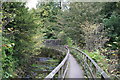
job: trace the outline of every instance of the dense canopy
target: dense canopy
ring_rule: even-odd
[[[50,2],[46,3],[42,2],[38,2],[37,7],[36,9],[32,9],[30,10],[25,7],[26,3],[20,2],[3,2],[2,4],[2,8],[0,12],[1,14],[2,12],[2,23],[0,33],[2,32],[2,57],[0,57],[2,62],[2,70],[0,70],[0,77],[5,78],[11,78],[18,77],[19,73],[19,71],[24,72],[24,68],[28,66],[30,60],[36,55],[51,55],[53,56],[58,54],[49,54],[44,52],[43,45],[43,41],[46,39],[57,39],[61,40],[63,45],[67,45],[73,47],[77,47],[81,49],[87,53],[92,58],[111,76],[118,77],[116,78],[120,77],[120,59],[120,7],[120,2],[116,2],[98,3],[100,2],[92,3],[75,2],[69,3],[64,3],[64,5],[61,5],[61,2]],[[107,62],[107,64],[102,61],[104,58]],[[96,54],[99,53],[101,54]]]

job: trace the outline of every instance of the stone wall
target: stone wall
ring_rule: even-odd
[[[48,39],[44,41],[44,44],[47,45],[63,45],[62,42],[62,40],[60,39]]]

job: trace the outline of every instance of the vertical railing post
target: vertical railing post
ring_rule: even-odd
[[[84,55],[82,53],[82,65],[85,65],[84,64]],[[85,66],[83,66],[83,67],[84,67]]]
[[[96,68],[97,67],[93,66],[93,73],[96,78],[97,76],[96,71],[97,73],[96,69]]]
[[[101,75],[101,80],[105,80],[102,74]]]
[[[61,80],[63,77],[63,66],[61,69]]]
[[[86,57],[84,54],[84,63],[85,65],[84,66],[86,67],[86,62],[87,64]]]
[[[59,79],[61,76],[61,70],[59,70],[58,73],[58,80],[59,80]]]
[[[50,80],[54,80],[54,76],[53,78]]]

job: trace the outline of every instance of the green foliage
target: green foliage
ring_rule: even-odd
[[[2,16],[3,22],[2,21],[3,25],[3,37],[2,42],[3,40],[2,49],[2,56],[3,54],[2,60],[3,66],[2,64],[3,72],[3,78],[8,78],[16,76],[16,74],[14,73],[17,68],[22,66],[22,64],[26,63],[30,57],[31,53],[33,52],[32,49],[33,48],[32,45],[34,44],[32,40],[32,37],[35,32],[34,31],[34,30],[36,26],[33,22],[33,20],[31,16],[31,14],[29,14],[27,8],[25,7],[25,3],[15,2],[17,3],[11,2],[4,2],[2,7],[3,11],[3,18]]]
[[[92,34],[93,30],[94,30],[92,25],[94,25],[100,22],[102,22],[101,17],[102,19],[102,15],[99,14],[101,13],[99,13],[102,7],[100,7],[104,4],[102,3],[95,3],[97,4],[91,3],[84,3],[74,2],[76,3],[71,3],[68,5],[70,8],[64,11],[61,11],[62,15],[60,17],[60,13],[59,15],[58,18],[59,16],[58,20],[59,26],[64,33],[65,36],[66,34],[66,36],[71,38],[73,40],[74,44],[76,44],[82,48],[85,46],[86,46],[87,42],[86,44],[87,40],[91,40],[88,38],[90,37],[86,35]],[[93,37],[92,35],[91,37]],[[96,26],[95,27],[96,29]]]
[[[72,47],[73,45],[73,40],[71,38],[67,37],[67,43],[69,47]]]
[[[108,29],[108,34],[109,32],[108,37],[110,37],[110,40],[106,43],[108,43],[108,47],[110,47],[112,49],[119,49],[119,44],[120,38],[119,33],[120,35],[120,25],[119,20],[120,22],[120,16],[118,15],[113,15],[115,14],[111,15],[112,16],[108,19],[104,19],[104,23],[106,28]]]
[[[41,4],[43,3],[38,3],[37,7],[37,11],[36,9],[35,13],[37,16],[35,17],[39,17],[39,21],[41,21],[40,25],[41,23],[43,24],[39,26],[42,28],[42,33],[46,34],[44,36],[45,39],[56,39],[57,38],[57,34],[59,30],[59,28],[57,28],[57,17],[56,17],[60,9],[59,10],[59,6],[58,8],[55,3],[52,2],[48,3],[44,4],[46,3]]]
[[[12,55],[13,55],[13,49],[14,45],[11,45],[15,43],[10,43],[10,41],[4,37],[3,39],[5,43],[4,44],[6,45],[3,45],[2,50],[2,63],[3,73],[3,77],[6,78],[13,77],[14,73],[13,75],[15,68],[15,61]]]
[[[42,46],[42,39],[60,39],[64,42],[62,43],[71,47],[75,45],[76,46],[78,46],[82,48],[87,47],[92,49],[92,50],[96,49],[96,45],[102,47],[104,46],[104,42],[101,46],[100,44],[102,41],[100,40],[103,40],[104,34],[102,32],[105,28],[107,35],[105,35],[105,36],[109,38],[109,39],[106,44],[105,48],[108,48],[114,50],[118,50],[120,51],[120,21],[120,4],[119,2],[109,3],[95,3],[97,4],[91,3],[77,3],[79,2],[72,3],[68,4],[70,5],[64,4],[70,7],[69,8],[69,9],[64,10],[60,9],[59,4],[59,3],[50,2],[46,3],[40,3],[40,1],[37,5],[37,9],[28,10],[25,6],[25,3],[15,2],[17,3],[11,2],[5,2],[2,7],[2,11],[3,15],[2,16],[2,25],[3,33],[2,42],[3,40],[2,49],[2,63],[3,63],[2,67],[3,69],[2,74],[3,78],[8,78],[16,76],[17,73],[15,73],[16,69],[22,67],[22,65],[28,62],[31,57],[31,56],[36,55],[46,56],[60,59],[64,58],[59,55],[63,55],[59,52],[57,52],[59,54],[55,54],[56,52],[52,49],[42,48],[41,50],[40,46]],[[99,53],[101,52],[97,51],[92,52],[84,51],[93,59],[94,59],[105,71],[107,66],[106,61],[104,56]],[[79,61],[81,59],[80,55],[79,55],[75,53],[74,54]],[[105,26],[103,29],[100,25],[100,27],[98,27],[102,21]],[[52,62],[57,62],[57,60],[49,60]],[[2,32],[0,29],[0,33]]]
[[[93,51],[95,52],[90,52],[86,50],[83,50],[83,52],[84,52],[96,62],[107,74],[108,72],[108,65],[109,67],[108,63],[108,59],[105,59],[107,58],[103,55],[99,53],[101,52],[99,50]],[[82,58],[80,54],[77,53],[79,52],[73,51],[72,52],[72,53],[77,60],[78,61],[82,60]]]
[[[103,17],[108,18],[114,13],[112,12],[117,12],[118,13],[120,8],[119,3],[120,2],[113,2],[111,3],[105,3],[102,8],[101,11],[101,13],[105,16]]]
[[[120,31],[120,22],[119,24],[120,20],[120,12],[119,11],[120,7],[120,3],[119,2],[116,2],[112,3],[107,3],[103,6],[102,11],[102,12],[105,16],[105,18],[103,18],[103,22],[105,26],[106,30],[107,28],[108,35],[107,36],[109,37],[109,41],[107,43],[107,47],[110,47],[110,49],[115,49],[113,50],[118,49],[119,49],[119,45],[120,37],[119,35],[120,33],[119,29]]]
[[[105,56],[101,55],[100,56],[100,52],[98,50],[93,52],[89,52],[86,50],[83,51],[88,54],[94,61],[98,63],[102,62],[105,58]]]

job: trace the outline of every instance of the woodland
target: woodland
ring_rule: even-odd
[[[62,60],[63,56],[57,56],[56,51],[52,52],[54,50],[44,48],[43,43],[44,39],[58,39],[62,40],[62,45],[67,45],[71,47],[76,47],[87,53],[110,77],[114,78],[114,80],[120,79],[120,2],[86,2],[88,3],[80,2],[63,3],[59,2],[40,2],[36,5],[36,9],[29,9],[24,2],[3,2],[0,7],[1,7],[0,13],[2,14],[1,17],[0,28],[1,26],[0,32],[2,35],[0,38],[2,42],[2,49],[0,49],[1,53],[0,54],[0,62],[3,64],[0,64],[0,77],[3,78],[17,78],[34,76],[36,78],[45,77],[45,75],[41,74],[35,76],[32,74],[30,74],[34,71],[28,72],[27,73],[29,66],[35,67],[39,65],[35,64],[32,63],[36,60],[34,57],[41,57],[45,56],[50,57],[47,61],[48,66],[47,68],[41,67],[38,68],[42,70],[44,69],[48,69],[47,70],[52,66],[52,69]],[[55,65],[49,65],[51,64],[51,63]]]

